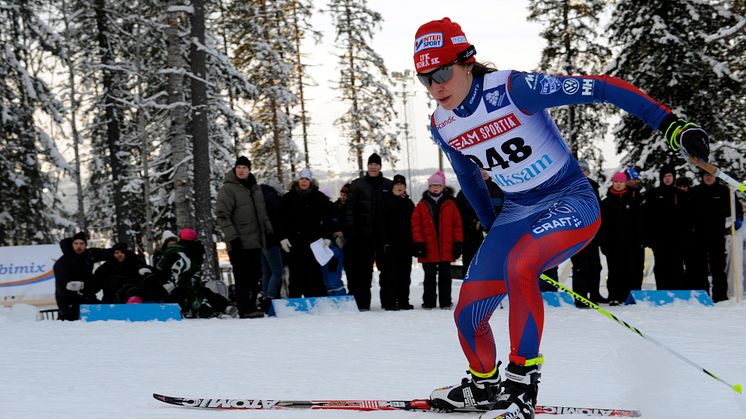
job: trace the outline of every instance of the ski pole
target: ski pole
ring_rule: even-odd
[[[665,349],[680,359],[718,381],[726,385],[734,391],[743,395],[743,389],[741,384],[736,384],[732,385],[716,375],[687,358],[655,339],[642,333],[641,331],[615,316],[611,313],[589,300],[571,290],[557,281],[542,273],[539,278],[549,283],[570,294],[575,299],[592,308],[600,313],[631,331]]]
[[[741,192],[746,192],[746,185],[736,180],[730,176],[725,173],[714,165],[700,160],[694,157],[688,157],[688,161],[694,165],[704,170],[708,173],[721,179]]]

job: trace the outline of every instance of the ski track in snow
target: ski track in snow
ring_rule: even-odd
[[[422,287],[414,282],[411,300],[417,308],[411,311],[381,312],[375,286],[372,312],[247,320],[219,319],[140,323],[32,321],[19,305],[15,315],[8,309],[0,310],[0,418],[279,418],[475,418],[479,415],[400,412],[296,411],[208,411],[167,406],[152,399],[153,392],[175,396],[278,399],[425,399],[434,388],[459,382],[468,367],[457,340],[452,311],[419,309]],[[746,418],[746,400],[716,380],[592,310],[547,307],[542,349],[546,359],[538,395],[541,404],[641,410],[644,418]],[[637,306],[603,307],[731,384],[746,382],[746,301],[738,305],[731,301],[712,307],[684,304],[662,307]],[[507,307],[496,311],[491,321],[501,360],[507,359]],[[453,296],[457,296],[459,282],[455,280]],[[566,419],[584,416],[563,415]]]

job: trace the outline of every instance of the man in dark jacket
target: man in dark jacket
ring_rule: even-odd
[[[87,249],[87,237],[85,233],[79,232],[70,238],[66,238],[60,241],[60,247],[63,254],[54,264],[55,285],[55,296],[59,311],[59,320],[79,320],[80,304],[94,304],[98,302],[95,293],[99,290],[95,285],[92,272],[94,263],[100,261],[108,259],[111,255],[111,251],[104,249]]]
[[[257,184],[255,177],[251,172],[251,161],[242,155],[237,160],[233,169],[226,173],[223,185],[218,194],[216,205],[216,215],[218,224],[221,229],[228,244],[228,251],[234,275],[238,311],[241,318],[252,318],[263,317],[263,313],[257,309],[256,301],[262,275],[261,266],[261,249],[266,243],[266,235],[274,232],[266,211],[262,190]]]
[[[712,275],[712,298],[714,302],[727,301],[727,277],[725,271],[725,235],[727,231],[725,227],[725,219],[731,215],[730,206],[730,193],[728,187],[720,183],[715,176],[702,171],[701,176],[701,183],[691,189],[695,217],[694,222],[695,241],[697,248],[698,259],[693,267],[691,289],[701,289],[709,291],[708,272]],[[740,205],[736,205],[736,219],[743,220],[743,212]]]
[[[262,277],[263,311],[267,311],[271,299],[276,299],[280,298],[282,283],[283,269],[284,269],[281,249],[277,235],[277,231],[281,230],[281,217],[280,213],[281,209],[282,185],[274,178],[261,185],[266,211],[275,234],[265,234],[266,242],[262,249],[261,265],[262,267]]]
[[[381,171],[382,161],[378,154],[374,153],[369,156],[366,175],[351,182],[348,197],[348,204],[346,210],[345,225],[348,236],[346,237],[352,270],[347,279],[350,292],[355,297],[359,310],[370,310],[373,263],[375,262],[380,271],[385,266],[384,237],[383,233],[384,215],[382,209],[383,196],[392,190],[392,181],[384,177]]]
[[[94,273],[94,278],[98,288],[103,289],[103,294],[101,302],[107,304],[119,304],[127,302],[127,293],[131,287],[139,287],[142,279],[138,271],[145,265],[139,263],[135,254],[129,250],[126,243],[117,243],[112,248],[113,255],[111,260],[106,261],[103,265],[99,266]]]
[[[601,302],[609,302],[600,295],[600,276],[602,268],[600,259],[598,237],[595,237],[586,247],[571,257],[572,265],[572,288],[577,293],[597,304]],[[594,180],[590,178],[590,166],[587,160],[582,159],[578,161],[580,167],[590,184],[600,205],[599,184]],[[575,305],[579,308],[589,308],[585,305],[576,301]]]
[[[414,253],[412,235],[411,218],[415,205],[409,197],[406,190],[406,178],[401,175],[394,175],[392,193],[384,195],[384,216],[386,220],[384,227],[385,240],[384,247],[386,267],[382,270],[379,280],[380,284],[380,297],[383,310],[408,310],[413,308],[409,301],[409,294],[411,282],[411,275],[412,257]]]
[[[681,241],[686,239],[687,224],[690,224],[692,220],[684,216],[683,206],[686,202],[681,196],[685,193],[675,188],[676,174],[675,166],[671,164],[666,164],[660,168],[659,177],[660,185],[649,192],[646,197],[644,208],[644,213],[646,224],[646,236],[647,244],[653,249],[655,262],[654,269],[657,290],[668,290],[685,289],[684,278],[684,251]]]

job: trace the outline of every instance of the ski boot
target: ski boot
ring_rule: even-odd
[[[500,362],[492,372],[487,374],[479,374],[470,369],[466,372],[472,376],[463,378],[460,385],[456,385],[437,389],[432,392],[430,397],[431,401],[431,406],[436,409],[447,411],[460,410],[490,410],[494,405],[500,392],[501,382],[499,373],[499,369]]]
[[[506,378],[502,383],[502,393],[498,396],[497,401],[492,409],[480,416],[480,419],[534,419],[535,415],[535,408],[537,401],[538,385],[540,378],[540,364],[538,363],[528,366],[520,365],[510,362],[505,371]]]

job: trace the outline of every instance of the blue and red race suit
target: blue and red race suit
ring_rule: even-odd
[[[519,364],[540,362],[539,353],[544,317],[542,300],[538,286],[538,276],[544,271],[561,263],[583,248],[594,236],[600,225],[598,201],[546,109],[557,106],[602,102],[611,103],[638,117],[657,130],[671,111],[626,82],[610,76],[572,76],[564,77],[508,71],[493,72],[474,79],[468,95],[460,106],[450,112],[438,106],[431,118],[432,135],[451,163],[464,193],[484,226],[492,226],[467,271],[454,315],[461,345],[472,371],[480,376],[495,371],[497,356],[489,319],[505,295],[509,296],[510,361]],[[496,216],[487,188],[480,174],[479,168],[485,169],[506,194],[501,215]]]

